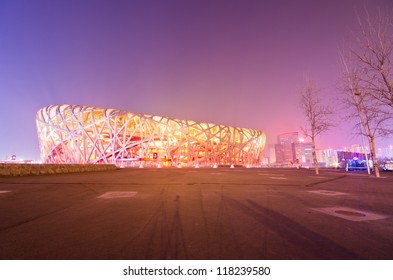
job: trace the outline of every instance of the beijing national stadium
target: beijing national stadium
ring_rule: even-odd
[[[52,105],[40,109],[37,113],[36,120],[41,158],[44,163],[101,164],[114,164],[122,166],[152,166],[163,167],[167,166],[188,167],[210,166],[215,167],[224,165],[254,167],[261,166],[266,137],[262,131],[207,123],[195,123],[197,122],[144,114],[127,112],[121,110],[96,108],[91,106],[69,105]]]

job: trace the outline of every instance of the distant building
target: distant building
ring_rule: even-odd
[[[268,149],[269,163],[271,164],[275,164],[277,162],[276,158],[276,154],[275,145],[270,144],[268,145]]]
[[[306,142],[300,138],[298,132],[291,132],[289,133],[284,133],[277,136],[277,143],[274,147],[276,161],[276,165],[286,166],[290,166],[294,164],[299,164],[303,166],[313,166],[312,142]],[[323,149],[316,149],[315,151],[318,163],[320,167],[336,168],[339,167],[344,168],[347,163],[355,159],[360,162],[366,159],[363,146],[358,144],[354,144],[349,147],[345,147],[343,150]],[[379,148],[377,151],[377,158],[383,161],[388,161],[393,160],[393,144],[385,148]],[[369,147],[365,147],[367,152],[368,159],[370,159]],[[271,147],[268,148],[271,152]],[[272,158],[270,151],[270,158]],[[270,163],[274,163],[271,160]]]
[[[378,158],[386,160],[393,160],[393,145],[391,145],[385,148],[378,148],[377,151],[377,158]]]
[[[297,158],[296,157],[296,149],[295,145],[299,142],[299,133],[297,132],[291,132],[289,133],[284,133],[277,136],[277,143],[275,146],[275,148],[276,162],[282,164],[290,164],[296,162]]]
[[[317,161],[318,161],[320,167],[335,167],[335,169],[338,165],[338,160],[337,153],[335,150],[331,149],[317,149],[316,152]]]
[[[331,149],[325,149],[325,157],[326,167],[338,167],[339,162],[338,159],[337,152],[335,150]]]
[[[300,142],[295,143],[296,158],[298,162],[299,163],[303,165],[312,165],[313,161],[312,148],[312,143],[310,142],[298,141]]]
[[[275,151],[276,163],[281,165],[286,166],[294,164],[299,164],[303,166],[313,166],[313,144],[310,142],[305,142],[303,139],[299,138],[299,132],[292,132],[288,133],[281,134],[277,136],[277,143],[275,146]],[[338,159],[336,151],[332,149],[316,149],[316,153],[317,159],[319,166],[324,167],[338,167]]]
[[[366,160],[366,156],[364,153],[347,151],[336,151],[338,160],[338,163],[341,168],[345,168],[345,165],[350,161],[355,159],[357,161],[362,161]],[[367,154],[368,158],[369,160],[370,158],[370,154]]]
[[[350,146],[352,147],[344,147],[344,151],[346,152],[359,153],[364,153],[364,147],[362,145],[358,144],[354,144],[352,145]],[[367,152],[369,150],[368,147],[365,147]]]
[[[316,157],[318,162],[321,167],[325,167],[326,163],[326,155],[325,150],[321,149],[319,149],[315,151],[316,153]]]

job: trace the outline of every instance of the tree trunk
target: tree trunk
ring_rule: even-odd
[[[375,146],[374,137],[369,137],[370,147],[370,151],[373,164],[373,169],[375,173],[375,176],[379,178],[380,177],[379,168],[377,162]]]
[[[316,175],[319,175],[319,168],[317,159],[316,154],[315,144],[315,140],[316,139],[312,138],[312,146],[313,162],[314,162],[315,170]]]

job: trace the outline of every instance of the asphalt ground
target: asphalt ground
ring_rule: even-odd
[[[324,169],[318,177],[311,170],[299,169],[248,169],[244,168],[190,169],[146,169],[126,169],[104,172],[5,178],[0,178],[0,259],[66,260],[147,259],[161,260],[172,259],[194,260],[259,259],[279,260],[348,259],[393,259],[393,173],[382,173],[382,178],[373,178],[362,172],[348,172]]]

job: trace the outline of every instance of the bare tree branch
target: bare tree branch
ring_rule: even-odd
[[[357,66],[359,87],[364,89],[365,93],[369,94],[380,103],[393,109],[393,20],[393,13],[383,13],[381,10],[373,19],[365,8],[362,14],[357,13],[357,19],[360,31],[357,33],[352,32],[356,45],[349,48],[350,53],[353,55],[352,59],[352,63],[356,63]]]

